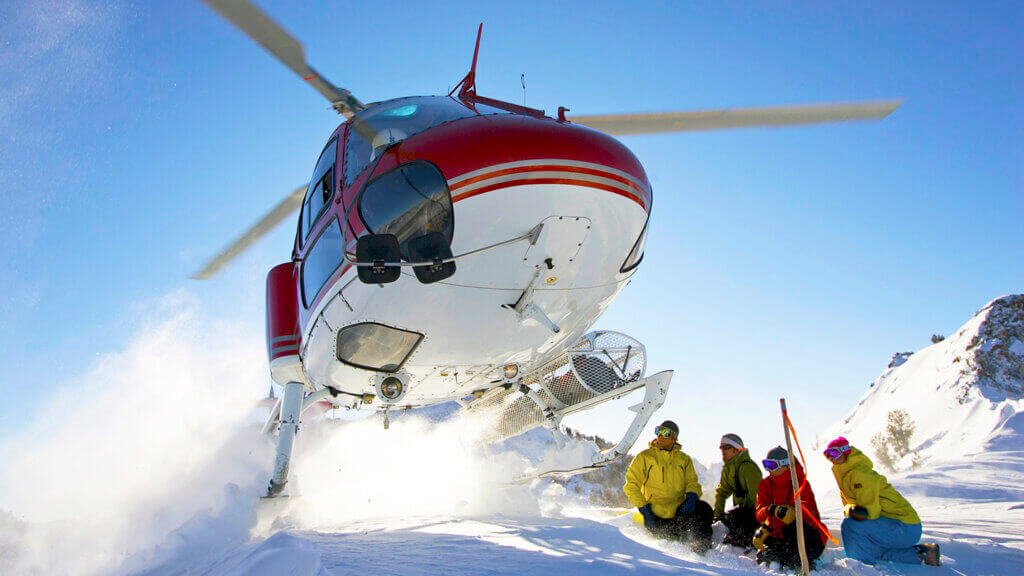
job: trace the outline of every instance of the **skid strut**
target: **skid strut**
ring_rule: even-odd
[[[664,371],[643,379],[645,386],[644,400],[628,409],[636,413],[633,421],[620,442],[610,449],[602,452],[594,457],[593,462],[594,466],[602,466],[618,460],[627,454],[636,442],[654,412],[661,407],[666,398],[673,373],[672,371]]]
[[[605,467],[627,455],[643,431],[654,412],[661,407],[666,398],[673,373],[672,371],[664,371],[637,381],[628,387],[630,392],[644,386],[645,390],[644,400],[628,409],[636,413],[632,422],[622,438],[616,445],[593,456],[591,465],[569,470],[550,470],[533,474],[537,478],[560,477],[570,476]],[[555,411],[555,416],[559,419],[569,414],[591,408],[603,402],[622,396],[624,392],[620,389],[598,396],[586,402]]]
[[[268,487],[266,497],[275,497],[279,495],[287,483],[294,439],[298,431],[303,404],[304,383],[292,381],[285,384],[283,396],[279,402],[280,410],[279,417],[277,449],[273,474]]]

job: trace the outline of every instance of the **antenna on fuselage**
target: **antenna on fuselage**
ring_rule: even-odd
[[[478,32],[470,71],[467,74],[449,93],[448,96],[454,94],[456,90],[459,90],[459,97],[463,96],[467,94],[471,94],[475,95],[476,90],[475,83],[475,75],[482,32],[482,21],[478,28]]]

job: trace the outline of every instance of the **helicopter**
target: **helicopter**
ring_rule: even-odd
[[[557,432],[562,418],[644,388],[643,400],[630,408],[636,415],[620,441],[578,469],[541,471],[536,477],[574,474],[605,466],[625,456],[668,393],[672,371],[646,375],[646,349],[638,340],[616,331],[589,331],[642,263],[654,190],[638,158],[614,136],[880,119],[892,113],[903,100],[656,113],[570,116],[564,106],[554,114],[477,94],[475,79],[483,24],[478,29],[470,71],[447,95],[403,97],[365,104],[349,91],[332,84],[307,63],[301,43],[248,0],[202,0],[326,98],[344,119],[327,138],[308,183],[299,187],[193,276],[206,280],[297,210],[297,230],[290,260],[269,270],[266,289],[266,326],[270,375],[282,388],[262,431],[278,441],[267,497],[281,496],[287,483],[294,441],[305,409],[324,403],[383,413],[386,428],[389,412],[457,401],[464,416],[482,419],[492,443],[544,425]]]

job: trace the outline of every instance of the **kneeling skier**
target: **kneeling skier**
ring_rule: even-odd
[[[803,487],[800,492],[801,502],[804,512],[803,531],[806,555],[811,565],[823,553],[827,536],[805,519],[808,513],[820,522],[820,517],[813,492],[809,483],[805,483],[805,472],[798,461],[791,462],[787,450],[777,446],[769,451],[762,464],[769,475],[760,482],[757,493],[756,517],[762,524],[754,536],[753,544],[758,550],[756,559],[759,564],[777,562],[784,568],[799,568],[801,564],[798,548],[795,501],[790,470],[792,465],[796,472],[798,485]]]
[[[940,549],[937,544],[921,544],[922,527],[921,520],[912,506],[883,476],[874,471],[872,461],[841,436],[830,442],[823,455],[832,463],[832,470],[838,485],[846,516],[841,525],[844,546],[847,556],[868,564],[884,561],[912,564],[941,565]]]
[[[631,503],[638,508],[646,528],[659,537],[672,538],[689,543],[696,552],[704,554],[711,546],[713,512],[710,505],[700,499],[701,489],[691,458],[682,451],[677,441],[679,429],[674,422],[667,420],[655,428],[656,437],[650,442],[649,447],[634,458],[626,473],[624,491]]]

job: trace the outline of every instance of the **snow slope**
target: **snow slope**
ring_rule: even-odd
[[[983,452],[991,437],[1024,408],[1024,294],[999,298],[986,305],[954,334],[913,354],[902,363],[888,369],[875,381],[849,415],[819,436],[815,447],[820,447],[836,436],[843,435],[862,449],[870,449],[871,436],[884,431],[888,412],[899,409],[907,411],[918,425],[910,448],[920,456],[922,464]],[[909,460],[898,463],[904,468],[910,464]]]
[[[896,462],[897,473],[888,474],[890,482],[909,498],[923,519],[926,535],[943,543],[944,554],[971,556],[978,553],[998,555],[1009,550],[1024,551],[1024,439],[1024,294],[1000,297],[987,304],[952,336],[897,361],[881,374],[850,413],[817,438],[815,453],[832,438],[842,435],[873,457],[871,437],[885,430],[887,415],[891,410],[904,409],[917,424],[910,448],[919,457],[916,468],[910,454]],[[815,478],[819,483],[832,481],[816,453],[808,457],[819,464]],[[824,511],[835,526],[840,519],[836,509]],[[1023,563],[1004,573],[1024,574]],[[834,489],[825,499],[835,499]]]

